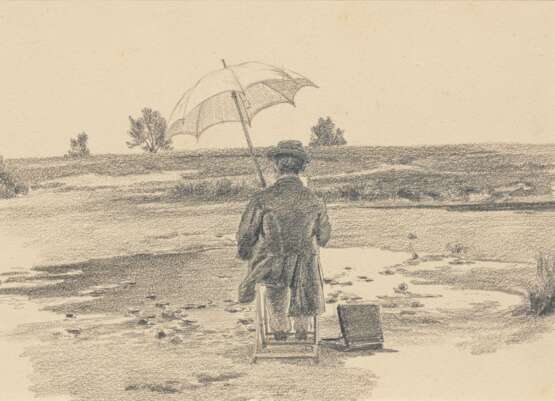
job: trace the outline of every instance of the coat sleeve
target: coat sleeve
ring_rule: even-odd
[[[261,228],[263,217],[262,210],[257,199],[251,200],[248,205],[242,216],[238,231],[236,237],[238,249],[238,255],[241,259],[246,260],[250,259],[254,245],[256,244]]]
[[[330,238],[331,234],[331,226],[327,212],[325,204],[322,202],[319,213],[318,217],[318,221],[316,233],[316,236],[318,244],[323,247],[327,244]]]

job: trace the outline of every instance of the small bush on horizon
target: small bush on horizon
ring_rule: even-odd
[[[74,138],[70,138],[70,149],[65,156],[69,158],[76,159],[86,158],[90,156],[90,150],[88,146],[88,135],[83,131]]]
[[[0,199],[12,198],[18,195],[27,194],[29,189],[27,185],[16,177],[14,174],[9,171],[3,160],[2,156],[0,156]]]
[[[340,128],[336,128],[335,124],[329,116],[326,118],[319,118],[317,124],[311,128],[312,133],[310,141],[309,146],[325,146],[346,145],[347,143],[344,137],[344,131]]]

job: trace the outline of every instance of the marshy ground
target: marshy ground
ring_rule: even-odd
[[[2,355],[12,361],[12,372],[1,372],[6,377],[15,377],[0,389],[1,399],[28,400],[35,394],[47,400],[281,400],[449,399],[455,392],[460,399],[553,399],[555,395],[549,351],[555,346],[554,317],[539,318],[527,312],[527,288],[535,277],[534,255],[539,248],[554,249],[553,211],[449,211],[442,209],[374,209],[358,203],[329,203],[334,235],[329,248],[322,250],[328,308],[322,319],[322,335],[332,337],[339,333],[335,310],[336,303],[374,302],[382,306],[386,352],[343,353],[325,348],[320,363],[266,361],[256,365],[249,364],[254,337],[252,306],[236,304],[236,287],[246,271],[244,264],[235,258],[234,235],[244,203],[239,199],[218,203],[174,201],[160,196],[186,174],[199,174],[197,165],[169,171],[123,177],[86,172],[85,177],[48,178],[26,197],[0,201],[0,237],[6,245],[0,266],[0,306],[4,322],[1,339]],[[419,253],[419,259],[411,260],[410,245]]]

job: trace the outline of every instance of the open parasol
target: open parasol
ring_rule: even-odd
[[[180,134],[191,135],[198,139],[204,131],[220,123],[233,122],[240,122],[242,126],[251,157],[255,164],[262,187],[266,185],[260,166],[254,152],[253,146],[249,131],[254,116],[262,110],[271,106],[282,103],[288,103],[295,106],[294,97],[301,88],[307,86],[317,87],[313,82],[298,73],[259,62],[250,62],[229,66],[222,59],[223,69],[211,72],[199,80],[192,88],[185,92],[176,105],[170,117],[168,125],[168,137]]]

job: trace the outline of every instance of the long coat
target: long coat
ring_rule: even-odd
[[[239,301],[246,304],[254,299],[256,282],[281,287],[289,287],[291,295],[289,314],[293,316],[318,314],[324,311],[323,281],[319,255],[319,246],[325,246],[330,237],[331,229],[324,203],[309,189],[305,187],[297,176],[287,176],[280,179],[272,186],[253,195],[242,217],[237,236],[239,258],[249,261],[248,272],[239,289]]]

